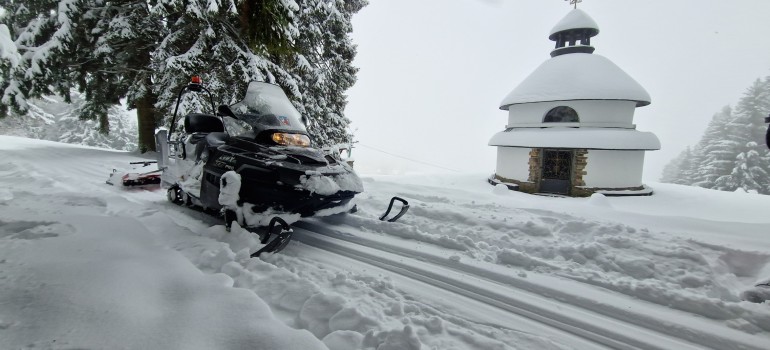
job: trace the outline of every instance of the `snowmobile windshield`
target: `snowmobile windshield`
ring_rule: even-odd
[[[268,130],[276,130],[301,133],[305,134],[307,132],[305,126],[302,122],[301,115],[292,104],[284,92],[279,86],[262,82],[251,82],[248,87],[245,97],[243,100],[231,106],[231,110],[238,116],[238,119],[252,126],[257,133]]]

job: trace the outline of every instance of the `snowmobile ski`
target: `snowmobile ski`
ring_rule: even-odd
[[[408,210],[410,206],[407,201],[399,197],[394,196],[391,200],[388,207],[386,211],[378,220],[385,221],[392,209],[395,201],[399,201],[402,205],[401,209],[398,214],[391,218],[386,221],[391,222],[395,222],[405,214]]]
[[[281,251],[287,246],[293,235],[293,231],[286,221],[279,217],[273,217],[271,220],[267,230],[261,240],[261,243],[266,245],[264,247],[251,255],[251,257],[258,257],[263,253],[273,253]],[[276,224],[280,224],[279,232],[275,234],[273,232]],[[276,237],[271,240],[270,237],[274,235]]]

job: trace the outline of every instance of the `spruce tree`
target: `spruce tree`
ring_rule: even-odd
[[[137,110],[139,133],[139,145],[141,150],[154,150],[154,129],[159,118],[154,107],[158,97],[153,93],[153,72],[150,65],[152,52],[158,41],[166,32],[161,19],[151,15],[151,6],[156,4],[145,1],[135,1],[112,2],[101,0],[92,0],[91,6],[85,14],[78,32],[80,40],[77,47],[80,51],[76,56],[80,61],[74,63],[78,67],[74,73],[78,83],[78,89],[85,97],[86,102],[81,112],[81,118],[99,120],[104,132],[108,132],[107,111],[125,97],[129,106]]]
[[[706,188],[714,188],[716,180],[721,176],[728,175],[732,172],[735,155],[735,148],[738,144],[733,141],[723,139],[727,132],[727,125],[734,119],[731,106],[725,106],[721,111],[713,116],[711,121],[696,147],[698,155],[693,161],[696,169],[693,169],[693,181],[688,184]]]
[[[770,79],[757,79],[746,91],[736,107],[735,117],[729,124],[724,138],[739,145],[735,150],[735,155],[733,159],[733,168],[730,174],[719,177],[716,182],[717,189],[729,191],[733,191],[739,188],[752,189],[764,194],[770,194],[770,190],[765,184],[770,183],[770,178],[767,178],[767,172],[762,169],[770,169],[770,157],[762,142],[764,137],[764,116],[770,108]]]
[[[746,91],[736,107],[736,113],[744,124],[747,131],[747,142],[754,142],[759,146],[763,144],[766,130],[766,125],[763,118],[770,112],[770,77],[767,77],[763,80],[758,78]]]
[[[688,147],[668,163],[665,166],[662,172],[661,176],[660,181],[666,183],[679,183],[681,178],[681,174],[682,168],[685,163],[689,161],[690,148]]]
[[[99,120],[99,130],[103,133],[109,132],[108,110],[126,96],[130,105],[138,108],[140,130],[139,141],[144,151],[154,149],[154,122],[147,123],[143,121],[156,119],[153,113],[154,98],[147,85],[151,83],[150,59],[153,45],[159,40],[163,26],[160,20],[149,15],[149,9],[154,3],[146,1],[111,2],[104,0],[73,0],[47,1],[35,0],[23,3],[10,0],[2,4],[6,10],[11,33],[22,57],[21,63],[6,73],[11,77],[3,87],[3,101],[8,101],[17,113],[24,113],[26,109],[26,100],[54,94],[59,95],[69,102],[70,90],[77,89],[86,99],[80,111],[80,119]],[[14,90],[14,86],[22,87]]]
[[[766,167],[766,163],[756,150],[758,145],[754,142],[750,142],[745,145],[745,151],[740,153],[736,158],[735,167],[732,172],[730,177],[725,180],[729,181],[724,185],[729,188],[739,189],[740,188],[746,191],[752,191],[763,194],[770,194],[770,176]]]
[[[27,99],[55,94],[68,98],[71,89],[77,89],[87,99],[80,112],[82,118],[99,120],[101,132],[108,132],[107,109],[124,98],[138,111],[140,149],[154,150],[154,129],[173,108],[177,92],[186,84],[191,75],[202,75],[212,91],[217,93],[215,102],[230,103],[236,101],[249,81],[256,80],[279,84],[303,111],[309,108],[310,118],[316,121],[310,128],[324,144],[332,141],[350,141],[345,129],[349,122],[342,114],[345,103],[344,91],[354,83],[356,70],[351,65],[355,50],[349,38],[351,16],[366,4],[363,0],[302,0],[304,13],[294,0],[133,0],[117,2],[105,0],[33,0],[22,2],[15,0],[0,0],[0,6],[7,10],[4,21],[8,28],[8,35],[18,49],[18,59],[5,48],[0,59],[0,84],[3,106],[11,106],[16,113],[25,112]],[[305,64],[315,67],[315,71],[300,69]]]
[[[9,49],[17,52],[19,60],[12,64],[4,64],[0,86],[2,93],[0,100],[3,106],[1,117],[5,117],[9,106],[15,113],[25,113],[28,106],[26,101],[30,98],[53,94],[68,95],[71,85],[69,79],[63,79],[58,68],[63,66],[72,38],[71,31],[73,23],[77,23],[81,9],[75,1],[45,1],[41,0],[21,2],[17,0],[0,0],[0,7],[6,10],[2,20],[8,29],[8,34],[16,49]]]
[[[309,131],[317,143],[324,146],[352,142],[352,136],[347,130],[350,120],[344,116],[344,110],[347,103],[345,92],[355,83],[357,69],[352,64],[357,50],[350,37],[352,30],[351,18],[367,4],[367,0],[298,0],[299,8],[298,16],[299,32],[296,42],[297,53],[288,66],[289,71],[298,78],[301,95],[294,105],[310,120]]]
[[[291,30],[274,26],[265,26],[242,28],[243,18],[237,15],[237,10],[225,2],[217,5],[205,0],[197,0],[185,2],[162,0],[165,5],[155,10],[158,16],[171,18],[173,22],[168,25],[169,33],[155,50],[153,68],[156,73],[155,91],[159,98],[158,105],[166,116],[170,115],[176,102],[178,92],[188,83],[191,75],[200,75],[209,89],[214,94],[214,103],[234,103],[242,96],[249,81],[264,81],[281,85],[289,95],[299,94],[295,79],[281,67],[267,57],[269,48],[274,47],[285,49],[291,43],[280,40],[289,41]],[[188,108],[211,112],[211,106],[208,96],[204,94],[201,99],[189,101]],[[281,17],[281,22],[292,17],[287,14],[294,13],[288,8]],[[273,33],[259,33],[258,29],[268,30]],[[275,41],[265,43],[266,37]],[[273,53],[277,58],[284,53]],[[261,2],[251,2],[252,7]],[[275,0],[276,5],[283,1]]]
[[[739,188],[765,194],[770,194],[770,153],[764,144],[764,140],[767,126],[764,122],[764,118],[770,110],[770,76],[755,81],[745,92],[734,109],[726,107],[720,112],[715,114],[700,141],[693,150],[687,149],[664,168],[663,181],[728,191],[734,191]]]
[[[692,185],[698,167],[698,163],[695,158],[695,152],[689,146],[685,151],[684,156],[681,162],[679,169],[679,175],[674,182],[675,184]]]

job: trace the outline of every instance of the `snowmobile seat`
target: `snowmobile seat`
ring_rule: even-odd
[[[205,142],[197,142],[195,150],[195,161],[201,160],[203,154],[205,149],[210,148],[215,148],[224,144],[225,144],[230,135],[224,132],[213,132],[206,134],[205,139],[204,137]]]
[[[185,130],[187,134],[200,133],[223,132],[224,128],[222,121],[214,115],[198,113],[191,113],[185,116],[184,123]]]

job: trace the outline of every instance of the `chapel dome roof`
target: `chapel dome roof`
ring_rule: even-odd
[[[560,21],[553,27],[549,35],[549,40],[555,40],[556,34],[562,32],[578,29],[591,29],[592,35],[593,37],[599,33],[599,28],[597,24],[587,13],[580,9],[573,9]]]
[[[507,110],[511,105],[518,104],[557,101],[582,100],[616,100],[635,101],[639,107],[651,104],[651,98],[645,89],[624,71],[608,59],[599,55],[584,53],[572,53],[553,57],[542,64],[503,99],[500,105],[500,109]]]

